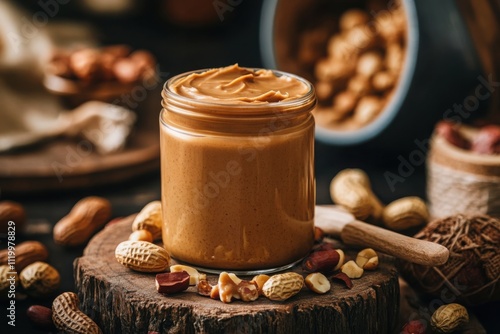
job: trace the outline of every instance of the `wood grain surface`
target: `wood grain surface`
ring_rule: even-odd
[[[284,302],[274,302],[262,297],[254,302],[235,301],[229,304],[198,295],[193,287],[182,293],[170,296],[160,295],[155,288],[155,275],[134,272],[122,266],[115,260],[114,251],[118,243],[128,238],[131,230],[131,217],[106,227],[92,239],[85,250],[83,256],[74,261],[75,286],[80,298],[82,310],[97,322],[105,333],[145,333],[149,331],[156,331],[160,333],[339,333],[391,333],[396,329],[399,315],[399,290],[397,273],[390,257],[383,257],[380,266],[376,271],[368,272],[361,278],[353,281],[355,286],[350,290],[337,283],[332,283],[332,290],[324,295],[318,295],[304,288],[299,294]],[[209,280],[213,285],[217,280],[217,275],[208,275]],[[356,251],[346,251],[349,258],[355,257]],[[298,272],[303,272],[298,268],[293,269]]]

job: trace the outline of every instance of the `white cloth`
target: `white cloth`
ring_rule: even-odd
[[[0,152],[35,143],[59,136],[82,137],[94,144],[96,151],[102,154],[110,153],[123,149],[135,121],[135,114],[127,109],[102,102],[92,101],[83,104],[71,111],[64,110],[58,98],[48,93],[42,86],[43,74],[42,68],[47,62],[52,51],[52,43],[42,28],[28,30],[30,16],[24,14],[5,1],[0,1]]]

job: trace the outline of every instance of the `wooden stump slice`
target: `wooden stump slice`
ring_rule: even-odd
[[[115,259],[114,250],[120,242],[126,240],[131,232],[132,218],[129,217],[106,227],[90,241],[82,257],[75,260],[74,267],[75,282],[82,310],[99,324],[104,333],[147,333],[151,331],[162,333],[358,333],[393,333],[398,323],[399,303],[398,275],[391,258],[382,256],[379,268],[373,272],[366,271],[362,278],[353,280],[354,287],[350,290],[333,281],[331,291],[323,295],[319,295],[305,288],[297,295],[283,302],[270,301],[264,296],[253,302],[234,301],[228,304],[198,295],[194,286],[181,293],[168,296],[157,293],[155,287],[155,274],[145,274],[132,271],[119,264]],[[217,275],[208,274],[208,280],[213,284],[217,283]],[[349,260],[355,257],[356,251],[346,251]],[[300,267],[292,270],[303,273]]]

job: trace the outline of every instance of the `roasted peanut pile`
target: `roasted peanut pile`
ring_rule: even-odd
[[[315,112],[316,121],[322,126],[342,130],[351,130],[360,128],[372,122],[381,112],[391,98],[401,71],[405,56],[406,34],[406,19],[402,7],[397,3],[391,7],[376,11],[367,9],[350,9],[340,15],[336,29],[328,39],[326,49],[326,57],[322,57],[314,64],[314,73],[315,85],[319,106]],[[317,44],[310,41],[315,36],[320,36],[320,32],[316,31],[315,34],[306,32],[299,42],[299,59],[316,53],[311,48],[317,48]]]

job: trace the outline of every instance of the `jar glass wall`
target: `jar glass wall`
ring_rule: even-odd
[[[163,93],[163,109],[160,116],[163,225],[163,241],[165,247],[175,259],[200,267],[224,270],[261,270],[281,267],[299,260],[309,252],[314,242],[314,216],[315,194],[314,163],[314,120],[310,112],[315,105],[314,89],[307,81],[289,74],[275,72],[275,76],[288,76],[307,85],[308,89],[303,96],[278,102],[231,104],[200,100],[179,95],[171,90],[172,85],[193,73],[185,73],[167,81]]]

